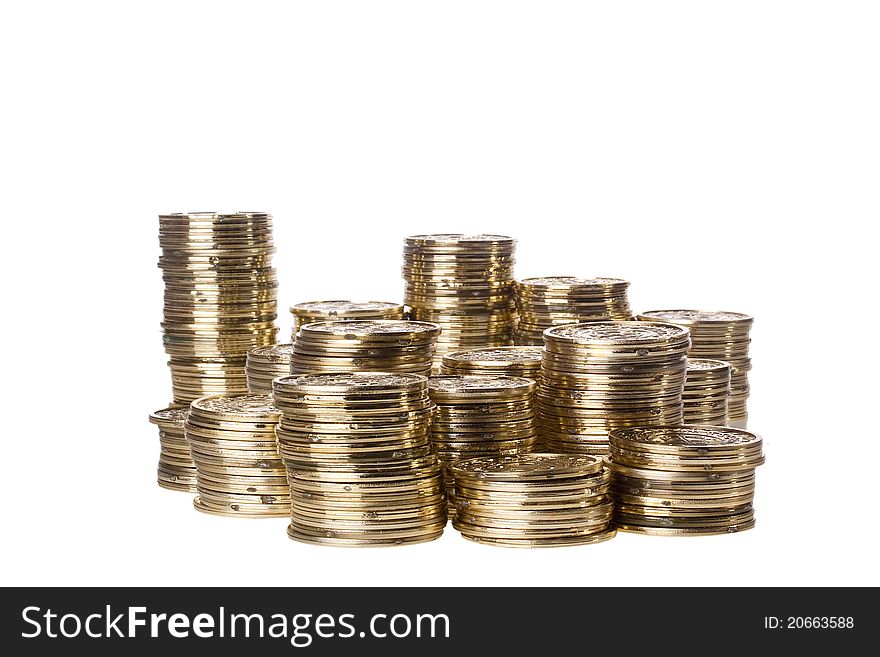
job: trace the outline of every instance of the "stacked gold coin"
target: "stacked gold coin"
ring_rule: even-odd
[[[682,393],[686,372],[686,353],[689,346],[688,330],[676,325],[642,322],[596,322],[561,326],[546,330],[541,382],[537,396],[542,442],[552,451],[604,454],[608,448],[608,432],[613,429],[634,426],[673,426],[682,424]]]
[[[293,346],[290,375],[332,372],[373,371],[415,373],[426,375],[430,373],[440,327],[432,323],[400,320],[352,320],[314,323],[302,325]]]
[[[297,332],[302,325],[317,322],[344,320],[372,320],[385,319],[400,320],[404,319],[404,306],[395,302],[381,302],[373,301],[359,302],[348,300],[331,300],[299,303],[290,307],[290,312],[293,317],[291,340],[295,341]]]
[[[612,496],[615,502],[614,522],[621,530],[658,535],[720,534],[745,530],[754,526],[753,498],[755,487],[755,468],[763,463],[762,440],[753,433],[725,427],[687,426],[672,428],[637,428],[616,430],[611,433],[611,453],[608,461],[612,472]]]
[[[688,358],[687,372],[683,395],[683,424],[694,425],[727,426],[728,404],[730,390],[731,368],[727,362],[709,359],[696,359]]]
[[[275,428],[280,417],[279,411],[273,406],[272,397],[263,395],[245,395],[241,396],[211,396],[195,400],[191,405],[185,424],[185,433],[197,472],[197,495],[194,500],[196,510],[215,515],[241,517],[283,517],[290,513],[290,495],[284,466],[279,456],[275,439]]]
[[[599,458],[585,455],[535,453],[504,457],[483,457],[460,462],[452,466],[457,507],[453,525],[466,538],[476,542],[515,547],[547,547],[596,543],[613,537],[617,531],[609,526],[612,516],[612,504],[607,495],[610,474]]]
[[[445,354],[442,358],[441,374],[452,375],[485,374],[505,375],[528,378],[539,382],[542,362],[543,347],[535,346],[503,346],[452,352]]]
[[[273,263],[272,217],[266,213],[243,213],[232,214],[200,213],[163,215],[159,217],[161,255],[159,262],[165,284],[163,338],[172,376],[174,404],[186,404],[199,397],[217,394],[229,395],[246,393],[245,361],[247,352],[252,348],[274,343],[277,330],[275,326],[277,279]]]
[[[428,395],[427,377],[412,374],[358,372],[319,374],[275,379],[274,385],[275,403],[283,414],[276,433],[280,452],[288,471],[292,497],[291,523],[287,532],[292,539],[310,543],[349,546],[391,545],[429,541],[440,537],[446,522],[446,502],[440,465],[430,446],[430,420],[433,406]]]
[[[189,447],[184,434],[184,424],[188,409],[182,408],[167,408],[152,413],[149,417],[150,422],[159,427],[160,453],[157,475],[158,485],[169,490],[192,492],[196,492],[196,470],[191,457]]]
[[[457,461],[482,456],[512,455],[534,451],[538,440],[534,404],[535,382],[529,379],[496,375],[454,375],[433,377],[429,382],[429,395],[435,406],[431,428],[431,441],[444,468],[447,490],[451,490],[452,476],[449,467]]]
[[[406,237],[404,248],[405,301],[412,319],[437,323],[443,330],[438,343],[438,351],[435,361],[435,371],[439,372],[442,355],[450,351],[510,344],[515,313],[513,296],[515,240],[509,237],[494,235],[435,234]]]
[[[247,353],[246,372],[248,388],[251,394],[259,394],[272,395],[272,381],[276,378],[289,375],[291,358],[293,351],[293,345],[288,343],[271,345],[254,349]]]
[[[745,429],[748,421],[747,402],[749,394],[748,374],[752,366],[749,356],[750,332],[754,318],[744,313],[721,311],[679,310],[656,310],[642,313],[637,318],[648,321],[656,321],[677,324],[687,327],[691,333],[692,345],[689,357],[723,360],[731,364],[731,391],[728,407],[728,421],[731,426]]]
[[[516,282],[515,295],[518,317],[518,322],[513,334],[514,343],[520,345],[543,345],[543,330],[559,325],[597,321],[633,320],[627,296],[628,281],[614,278],[580,278],[569,276],[529,278]]]

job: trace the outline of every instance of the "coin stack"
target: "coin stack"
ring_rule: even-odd
[[[411,319],[436,323],[442,327],[434,369],[439,372],[442,355],[450,351],[481,347],[510,345],[515,312],[513,296],[515,240],[509,237],[494,235],[441,234],[406,237],[404,248],[405,303],[409,308]]]
[[[284,517],[290,513],[290,493],[283,464],[279,456],[275,438],[275,428],[281,415],[273,405],[271,396],[260,395],[212,396],[195,400],[191,405],[185,424],[185,433],[197,472],[197,495],[194,500],[196,510],[215,515],[241,517]]]
[[[528,378],[539,383],[540,377],[543,348],[538,346],[505,346],[499,347],[467,350],[447,353],[442,358],[441,374],[450,375],[485,374],[505,375]]]
[[[288,470],[292,499],[291,521],[287,535],[302,542],[345,546],[374,546],[424,542],[440,537],[446,522],[446,501],[440,465],[430,446],[430,419],[433,406],[428,395],[427,377],[412,374],[358,372],[283,377],[274,381],[275,403],[283,414],[276,432],[281,455]]]
[[[728,404],[730,390],[731,368],[727,362],[717,360],[688,358],[687,372],[683,395],[683,423],[687,425],[700,425],[727,426]]]
[[[350,320],[404,319],[404,305],[393,302],[379,302],[375,301],[357,302],[349,300],[330,300],[299,303],[290,307],[293,320],[291,341],[295,341],[298,330],[304,324],[327,321]]]
[[[272,395],[272,381],[276,378],[289,375],[291,358],[293,351],[293,345],[288,343],[271,345],[254,349],[248,352],[246,364],[246,373],[249,392],[255,394]]]
[[[614,278],[590,278],[586,279],[569,276],[529,278],[517,282],[514,289],[518,316],[518,322],[513,334],[514,343],[520,345],[543,345],[543,330],[565,324],[604,321],[629,320],[633,319],[627,296],[628,281]]]
[[[457,504],[453,525],[466,538],[476,542],[515,547],[544,547],[588,544],[607,540],[617,533],[611,526],[612,504],[607,494],[611,474],[599,458],[586,455],[536,453],[505,457],[483,457],[460,462],[452,466]]]
[[[671,428],[637,428],[616,430],[611,433],[611,454],[608,460],[612,473],[611,493],[615,503],[614,523],[622,530],[655,535],[690,535],[731,533],[754,527],[753,499],[755,487],[755,468],[764,462],[761,438],[749,432],[725,427],[686,426]]]
[[[747,404],[749,393],[748,373],[752,368],[749,356],[750,332],[754,318],[744,313],[721,311],[680,310],[656,310],[639,314],[639,319],[677,324],[687,327],[691,331],[692,346],[688,356],[699,359],[703,358],[727,361],[731,367],[731,391],[728,407],[728,422],[730,426],[746,429],[748,419]]]
[[[682,392],[686,374],[686,353],[689,346],[688,330],[676,325],[641,322],[595,322],[561,326],[546,330],[542,378],[537,396],[541,441],[552,451],[603,454],[608,450],[608,430],[633,426],[674,426],[682,424]]]
[[[435,406],[431,428],[431,441],[444,469],[447,491],[451,490],[452,480],[450,466],[458,461],[481,456],[512,455],[534,451],[538,442],[534,403],[535,382],[529,379],[496,375],[453,375],[432,377],[428,385],[430,397]],[[455,501],[450,498],[453,508]]]
[[[414,373],[428,375],[431,370],[433,356],[440,327],[432,323],[400,320],[352,320],[313,323],[304,325],[300,328],[293,346],[290,374],[306,374],[332,372],[373,371]]]
[[[184,423],[188,410],[184,408],[167,408],[152,413],[149,417],[150,422],[159,427],[160,453],[157,476],[159,486],[171,490],[189,492],[196,492],[196,470],[191,457],[189,447],[184,434]]]
[[[161,256],[159,262],[165,284],[164,304],[163,339],[171,370],[174,403],[184,405],[202,396],[243,394],[247,392],[245,369],[246,354],[252,348],[274,343],[277,330],[275,326],[277,280],[272,261],[273,247],[271,215],[243,212],[233,214],[199,213],[163,215],[159,216]]]

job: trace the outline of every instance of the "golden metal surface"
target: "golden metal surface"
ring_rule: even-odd
[[[451,466],[454,483],[454,505],[453,525],[465,538],[488,544],[527,547],[586,544],[612,537],[615,533],[609,528],[614,506],[606,494],[611,474],[600,458],[569,454],[532,453],[512,456],[490,456],[461,461]]]
[[[513,296],[515,240],[506,236],[485,235],[437,234],[407,237],[404,243],[404,262],[402,271],[405,282],[404,299],[412,319],[434,322],[444,328],[437,342],[437,351],[434,361],[434,372],[439,372],[443,355],[449,351],[507,345],[511,343],[515,312]]]
[[[627,321],[575,323],[545,330],[541,382],[536,397],[540,420],[540,435],[547,448],[559,451],[594,454],[607,450],[607,434],[612,429],[639,426],[674,426],[682,424],[682,394],[686,372],[686,352],[690,344],[687,329],[669,324]]]
[[[391,545],[430,540],[439,536],[446,521],[446,502],[441,469],[430,443],[430,420],[433,407],[428,394],[428,379],[421,375],[387,372],[360,372],[289,376],[274,380],[275,403],[283,414],[277,432],[279,450],[287,468],[291,487],[291,523],[287,534],[294,540],[323,544],[357,546]]]
[[[763,440],[753,433],[726,427],[697,426],[664,428],[639,428],[615,430],[610,433],[611,451],[607,461],[613,474],[610,493],[616,504],[614,523],[620,530],[660,535],[681,535],[726,533],[748,529],[755,525],[752,505],[755,487],[754,468],[763,463]]]
[[[248,390],[244,372],[247,352],[253,348],[271,344],[276,340],[277,280],[273,263],[272,217],[265,213],[245,213],[223,214],[206,212],[159,215],[159,240],[162,251],[159,262],[165,285],[163,331],[163,341],[172,375],[173,401],[178,404],[186,404],[201,396],[246,394]]]
[[[712,359],[727,362],[730,366],[730,391],[727,406],[727,422],[719,422],[745,429],[748,417],[747,408],[749,389],[747,374],[751,367],[751,361],[749,357],[750,331],[753,324],[753,317],[743,313],[724,311],[686,310],[676,309],[647,311],[638,315],[638,319],[651,322],[662,321],[680,325],[690,329],[692,343],[688,356],[692,359]],[[700,418],[707,419],[707,409],[701,409]]]
[[[286,473],[276,447],[275,428],[281,416],[268,395],[242,395],[238,396],[214,396],[199,398],[191,403],[184,425],[184,432],[196,470],[198,496],[193,504],[197,510],[211,514],[232,517],[280,517],[290,513],[290,491],[286,485]]]

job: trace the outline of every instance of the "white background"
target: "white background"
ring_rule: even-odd
[[[876,230],[880,173],[879,15],[873,2],[468,2],[433,2],[87,2],[7,3],[0,17],[2,72],[3,343],[3,584],[218,585],[393,585],[880,584],[877,564],[878,362]],[[192,509],[189,495],[162,490],[154,484],[159,435],[146,416],[170,401],[170,381],[159,333],[162,297],[156,215],[162,211],[270,210],[275,216],[283,334],[290,330],[285,308],[293,302],[330,297],[401,299],[401,239],[420,232],[502,232],[519,238],[517,275],[608,275],[628,278],[634,309],[693,306],[754,313],[751,427],[764,436],[768,463],[758,471],[757,529],[738,535],[684,540],[625,535],[598,546],[555,550],[505,550],[468,543],[451,528],[432,544],[384,550],[344,550],[296,544],[285,537],[286,520],[247,521],[203,516]]]

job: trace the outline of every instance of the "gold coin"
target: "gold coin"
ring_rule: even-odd
[[[606,541],[616,536],[617,530],[612,529],[601,532],[590,534],[551,539],[505,538],[490,538],[462,532],[463,537],[474,542],[490,545],[494,545],[506,547],[528,548],[543,547],[559,547],[594,544]]]
[[[645,429],[637,428],[617,430],[610,435],[611,443],[624,449],[642,451],[658,454],[704,456],[702,455],[735,455],[760,454],[762,450],[762,439],[754,433],[725,427],[696,426]]]
[[[727,526],[702,528],[704,527],[693,527],[689,528],[677,527],[650,527],[621,523],[615,523],[616,529],[627,532],[647,534],[657,536],[678,536],[701,535],[715,535],[735,533],[754,528],[756,522],[752,520],[739,524],[734,524]]]
[[[382,547],[386,546],[416,544],[435,540],[442,535],[443,528],[428,528],[425,532],[403,536],[385,536],[357,537],[339,536],[330,531],[328,535],[315,535],[300,531],[292,525],[288,529],[288,537],[299,542],[343,547]]]
[[[440,334],[440,327],[427,322],[399,320],[350,320],[346,321],[332,321],[307,324],[300,328],[300,335],[307,339],[327,341],[351,341],[382,343],[399,343],[409,340],[427,340]]]
[[[286,509],[267,506],[262,510],[234,505],[227,507],[220,506],[216,507],[207,503],[202,501],[201,496],[197,495],[192,502],[195,509],[203,513],[225,517],[254,518],[274,518],[285,517],[290,513]]]
[[[326,395],[367,396],[388,393],[394,394],[411,393],[418,395],[427,392],[427,377],[411,374],[379,372],[348,372],[346,373],[330,373],[285,377],[274,381],[275,394]]]
[[[544,481],[552,479],[585,476],[599,472],[602,468],[602,461],[591,457],[561,454],[537,453],[510,457],[485,457],[462,462],[453,466],[453,473],[457,479],[469,480],[497,480],[506,481],[512,479],[523,481],[536,480]]]
[[[457,375],[455,376],[437,376],[431,378],[428,385],[429,393],[433,401],[446,404],[457,403],[476,403],[481,400],[506,401],[527,398],[533,395],[535,390],[535,382],[529,379],[499,375]]]

